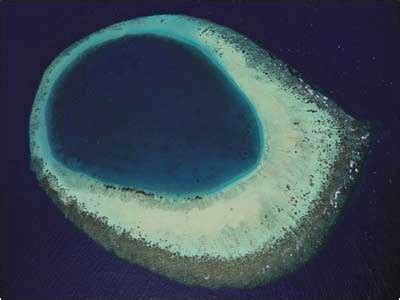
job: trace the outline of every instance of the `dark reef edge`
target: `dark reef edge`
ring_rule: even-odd
[[[33,156],[31,162],[31,168],[36,174],[40,185],[47,193],[56,205],[63,213],[65,217],[100,244],[107,250],[132,263],[137,264],[170,278],[188,285],[198,285],[210,288],[242,288],[249,289],[278,279],[284,275],[301,267],[314,254],[320,249],[330,232],[345,204],[345,199],[349,197],[352,191],[352,187],[345,188],[340,195],[337,207],[333,207],[328,200],[344,180],[349,185],[353,181],[357,180],[361,172],[361,164],[368,151],[369,138],[361,141],[361,135],[368,131],[369,125],[362,125],[358,123],[356,134],[360,142],[356,143],[345,134],[347,133],[354,137],[354,132],[343,132],[345,138],[341,148],[342,154],[342,159],[337,161],[331,172],[332,179],[328,182],[325,191],[321,193],[320,199],[310,213],[294,231],[287,231],[286,235],[276,243],[275,248],[265,250],[238,258],[230,260],[205,257],[187,257],[179,256],[171,252],[149,245],[143,240],[135,240],[131,238],[128,232],[118,233],[116,229],[108,226],[105,219],[99,219],[94,215],[80,209],[76,200],[71,196],[66,203],[59,199],[65,198],[62,188],[59,192],[55,187],[57,180],[53,174],[43,172],[45,168],[42,160]],[[348,164],[351,159],[358,165],[360,172],[354,175],[353,179],[342,175],[348,173]],[[299,243],[301,247],[294,251]],[[360,154],[354,157],[355,152]]]

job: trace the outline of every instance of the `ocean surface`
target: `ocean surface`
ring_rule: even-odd
[[[47,112],[47,123],[52,151],[56,158],[70,168],[90,175],[108,184],[114,184],[152,192],[182,196],[207,194],[227,185],[234,179],[245,175],[255,167],[261,156],[262,138],[257,117],[245,95],[227,76],[219,66],[215,65],[199,50],[191,46],[169,39],[149,34],[122,38],[93,49],[68,68],[56,83]]]
[[[0,296],[6,300],[34,299],[289,299],[397,299],[399,295],[398,281],[399,275],[399,160],[399,48],[398,9],[394,4],[378,4],[366,1],[364,5],[334,5],[236,4],[146,5],[44,4],[2,4],[2,104],[3,168],[1,225],[2,237],[2,275]],[[38,184],[29,167],[29,146],[28,139],[29,117],[34,97],[44,70],[60,52],[74,42],[103,27],[127,19],[157,13],[181,13],[207,19],[232,28],[256,41],[302,73],[306,80],[318,86],[337,102],[345,111],[360,120],[373,122],[376,130],[369,157],[362,171],[363,175],[341,218],[323,249],[303,267],[296,272],[276,282],[251,290],[212,290],[184,286],[117,258],[90,239],[65,219]]]

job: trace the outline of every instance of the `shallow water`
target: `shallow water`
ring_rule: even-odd
[[[212,64],[206,56],[192,47],[172,40],[151,35],[125,37],[94,49],[65,71],[52,94],[52,101],[47,113],[48,129],[51,139],[51,147],[55,157],[69,167],[91,175],[105,182],[153,192],[180,195],[200,195],[217,189],[233,179],[249,172],[256,166],[260,156],[260,133],[256,117],[243,94],[218,67]]]

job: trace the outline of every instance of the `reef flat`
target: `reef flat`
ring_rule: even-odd
[[[179,15],[159,15],[135,19],[107,27],[77,42],[60,54],[46,70],[36,96],[30,119],[30,141],[32,166],[41,185],[70,220],[107,249],[129,261],[186,284],[213,288],[228,287],[240,288],[253,287],[278,278],[297,268],[314,254],[322,244],[340,212],[357,177],[368,146],[369,138],[368,127],[345,113],[332,101],[306,83],[286,65],[239,33],[207,21]],[[47,107],[57,80],[70,65],[88,51],[109,41],[128,36],[150,34],[172,39],[196,48],[224,72],[248,99],[260,123],[263,145],[261,157],[252,171],[236,179],[217,191],[193,200],[175,201],[174,196],[144,191],[133,186],[127,187],[107,183],[94,177],[66,166],[53,154],[46,121]]]

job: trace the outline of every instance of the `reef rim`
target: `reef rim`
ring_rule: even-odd
[[[360,166],[366,153],[369,139],[368,127],[347,115],[335,104],[289,71],[287,66],[244,37],[229,29],[206,21],[185,16],[159,15],[119,23],[101,30],[74,44],[57,57],[45,72],[34,103],[30,122],[30,142],[32,167],[41,185],[69,219],[91,237],[118,256],[183,283],[213,288],[228,287],[252,287],[276,279],[300,266],[321,246],[329,229],[334,223],[360,171]],[[262,161],[253,173],[217,195],[181,204],[171,203],[168,199],[151,201],[155,196],[133,190],[123,190],[116,187],[107,187],[91,178],[67,170],[53,159],[46,143],[47,136],[44,129],[43,112],[51,86],[66,64],[88,47],[92,47],[104,39],[120,37],[135,29],[137,33],[149,31],[186,41],[198,45],[221,66],[225,67],[227,72],[252,102],[265,130],[266,144],[271,152],[266,152]],[[126,216],[124,210],[135,208],[133,216]],[[180,228],[168,221],[177,217]],[[154,218],[161,220],[160,215],[168,218],[154,225]],[[267,177],[273,171],[278,180]],[[275,137],[282,132],[287,135],[281,139]],[[145,211],[139,223],[136,218]],[[278,152],[282,152],[284,157],[279,160]],[[198,221],[207,228],[200,228]],[[203,224],[205,219],[212,224]],[[114,215],[107,215],[111,211]]]

